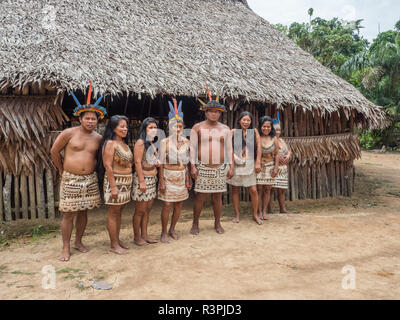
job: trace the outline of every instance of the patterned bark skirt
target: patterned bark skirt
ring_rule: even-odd
[[[131,201],[132,178],[132,174],[114,174],[114,178],[119,192],[117,200],[111,198],[111,188],[108,179],[106,174],[104,180],[104,200],[106,205],[123,205]]]
[[[157,183],[157,176],[144,176],[144,178],[146,185],[146,192],[144,193],[141,192],[139,186],[139,180],[136,171],[133,175],[132,197],[132,200],[142,202],[149,201],[155,199],[157,195],[156,185]]]
[[[159,188],[158,193],[158,199],[167,202],[180,202],[188,199],[189,195],[188,190],[186,186],[185,180],[186,176],[186,169],[180,170],[169,170],[164,168],[164,172],[165,188],[166,186],[165,192],[161,192]]]
[[[280,165],[279,167],[277,176],[275,177],[275,181],[274,188],[284,189],[288,189],[288,166],[286,165]]]
[[[236,175],[236,174],[229,180],[227,180],[227,183],[233,186],[240,187],[246,187],[255,186],[257,183],[256,173],[255,172],[249,175]]]
[[[206,165],[200,162],[197,166],[198,172],[198,176],[195,182],[195,186],[194,191],[201,193],[222,193],[227,191],[226,183],[227,179],[226,175],[228,166],[226,164],[222,164],[218,166],[214,167]]]
[[[271,175],[273,171],[274,167],[274,162],[272,161],[261,165],[261,173],[260,171],[257,175],[257,185],[270,185],[274,186],[275,184],[275,180]]]
[[[101,206],[101,201],[97,175],[95,172],[87,175],[77,175],[64,171],[61,178],[60,195],[60,201],[59,208],[60,212],[73,212],[91,209]]]

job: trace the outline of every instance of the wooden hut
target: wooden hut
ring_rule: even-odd
[[[78,96],[84,97],[89,82],[93,79],[95,96],[105,95],[105,104],[110,114],[127,114],[134,125],[149,114],[166,120],[168,109],[166,102],[173,96],[183,99],[186,127],[192,126],[201,116],[196,98],[205,96],[204,84],[207,82],[212,94],[221,96],[230,111],[223,116],[223,122],[233,127],[240,111],[248,110],[254,113],[257,120],[265,114],[274,116],[280,111],[283,135],[293,151],[294,156],[290,166],[290,189],[287,196],[290,200],[334,196],[350,196],[354,186],[354,173],[353,160],[360,157],[360,144],[354,128],[378,128],[385,122],[384,112],[365,98],[351,85],[335,75],[250,9],[245,0],[81,0],[2,0],[0,4],[0,121],[0,217],[6,220],[25,218],[54,217],[56,204],[53,185],[55,177],[49,154],[52,133],[71,125],[70,118],[74,105],[68,90],[74,90]],[[229,202],[229,192],[223,198]]]

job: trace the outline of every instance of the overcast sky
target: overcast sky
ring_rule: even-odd
[[[361,30],[361,34],[370,41],[376,37],[378,33],[378,25],[379,23],[381,32],[393,29],[396,22],[400,20],[400,0],[280,0],[276,1],[272,0],[247,0],[250,7],[259,15],[273,24],[280,23],[285,25],[289,25],[293,22],[309,22],[309,17],[307,13],[309,8],[314,8],[314,13],[313,17],[320,17],[326,19],[330,19],[334,17],[342,18],[348,20],[364,19],[362,24],[365,28]]]

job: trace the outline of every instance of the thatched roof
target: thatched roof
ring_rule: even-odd
[[[64,121],[68,119],[58,103],[54,104],[55,96],[0,96],[0,172],[12,173],[17,176],[22,173],[26,175],[32,174],[35,167],[41,164],[43,168],[49,168],[52,164],[50,157],[50,149],[53,141],[50,138],[50,132],[61,128]]]
[[[206,80],[212,93],[233,98],[243,97],[248,100],[275,103],[280,107],[287,104],[306,109],[317,108],[323,111],[331,112],[340,109],[355,109],[365,117],[371,127],[378,127],[384,118],[383,111],[365,98],[351,85],[335,75],[250,9],[245,1],[232,0],[18,0],[1,0],[0,5],[0,88],[10,83],[14,86],[21,86],[25,83],[47,81],[58,84],[62,89],[77,89],[86,90],[90,80],[94,81],[96,95],[105,93],[114,95],[129,92],[154,95],[160,94],[196,96],[205,94],[204,84]]]

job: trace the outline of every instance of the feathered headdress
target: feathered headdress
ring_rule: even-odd
[[[177,101],[174,97],[173,99],[173,105],[171,101],[168,101],[169,107],[170,107],[169,118],[169,122],[179,120],[183,122],[182,102],[181,100],[178,106]]]
[[[279,125],[280,127],[280,123],[279,110],[277,113],[277,118],[273,118],[272,121],[274,126],[275,126]]]
[[[219,103],[219,94],[215,100],[213,100],[207,84],[205,84],[209,100],[209,101],[207,104],[199,98],[198,99],[199,101],[202,105],[201,110],[205,111],[209,109],[216,110],[223,112],[226,112],[226,107],[223,105]]]
[[[103,96],[100,97],[94,104],[90,104],[91,99],[92,85],[92,80],[90,83],[87,99],[87,101],[85,105],[81,105],[79,101],[72,91],[70,91],[71,94],[75,101],[77,105],[77,106],[74,110],[73,116],[78,116],[82,113],[85,112],[90,111],[94,112],[98,114],[100,119],[103,119],[106,114],[107,116],[107,110],[103,107],[99,106],[100,101],[102,100]]]

